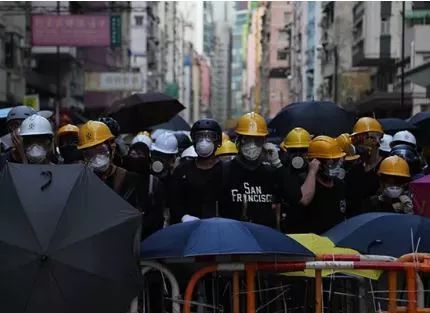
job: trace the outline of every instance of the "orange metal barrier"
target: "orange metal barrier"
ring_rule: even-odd
[[[403,255],[398,261],[380,260],[382,261],[356,261],[358,256],[342,256],[341,259],[346,260],[349,258],[354,261],[323,261],[301,262],[261,263],[254,263],[244,264],[240,263],[211,265],[203,268],[193,274],[186,289],[183,313],[190,313],[190,304],[195,286],[200,279],[205,275],[209,273],[224,270],[233,272],[233,313],[239,312],[239,275],[238,271],[245,269],[246,273],[246,293],[247,313],[256,313],[255,288],[255,275],[257,271],[272,271],[279,272],[296,271],[308,269],[315,269],[315,313],[322,313],[322,277],[321,273],[322,269],[365,269],[384,270],[389,271],[388,282],[389,294],[388,313],[396,313],[400,312],[413,313],[430,313],[430,309],[426,308],[417,308],[417,300],[416,277],[417,272],[430,272],[430,254]],[[408,301],[407,307],[397,307],[397,271],[405,271],[407,287],[408,291],[407,295]],[[366,259],[360,256],[360,260]],[[419,260],[414,263],[411,260]]]

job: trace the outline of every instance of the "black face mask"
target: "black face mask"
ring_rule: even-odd
[[[136,158],[134,157],[127,156],[125,157],[124,158],[124,168],[130,171],[141,174],[141,175],[145,175],[149,174],[149,161],[147,158],[141,157]]]
[[[60,152],[61,155],[64,160],[64,163],[67,164],[77,163],[79,161],[83,160],[82,152],[74,145],[66,145],[59,148]]]

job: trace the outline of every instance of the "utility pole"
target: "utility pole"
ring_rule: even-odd
[[[402,33],[401,60],[401,107],[403,110],[404,106],[404,102],[405,98],[404,91],[404,68],[405,48],[405,1],[403,1],[402,4]]]
[[[57,45],[56,48],[57,69],[56,74],[56,96],[55,115],[55,119],[56,127],[59,127],[60,123],[60,109],[61,93],[61,89],[60,64],[61,60],[60,53],[60,46]],[[60,1],[57,1],[57,5],[56,12],[58,17],[60,14]]]

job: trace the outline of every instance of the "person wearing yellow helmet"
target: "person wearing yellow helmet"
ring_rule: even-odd
[[[228,139],[223,141],[220,147],[216,150],[215,154],[219,159],[223,161],[227,161],[231,160],[236,156],[238,152],[236,144],[231,141],[231,140]]]
[[[381,140],[384,133],[381,125],[376,119],[368,117],[362,117],[355,123],[351,137],[352,143],[356,149],[357,154],[359,154],[360,158],[356,165],[348,172],[345,178],[347,189],[348,215],[351,216],[359,214],[367,210],[364,203],[371,197],[375,195],[379,187],[379,177],[377,173],[379,164],[382,160],[379,150]]]
[[[317,136],[309,143],[308,155],[309,159],[317,159],[321,164],[317,176],[314,196],[309,205],[304,208],[305,220],[302,228],[300,232],[309,232],[319,234],[324,232],[345,219],[346,208],[345,191],[345,183],[338,177],[346,154],[340,147],[335,139],[327,136]]]
[[[259,113],[251,112],[240,117],[236,126],[238,153],[234,159],[223,163],[223,193],[220,211],[221,216],[229,218],[248,221],[273,227],[278,227],[279,219],[279,212],[271,207],[283,200],[294,206],[307,199],[312,192],[308,187],[313,185],[306,181],[302,187],[294,176],[290,174],[287,168],[282,166],[276,147],[272,144],[265,141],[268,131],[264,118]],[[310,170],[310,180],[315,180],[316,171]]]
[[[413,212],[413,205],[410,193],[408,189],[408,184],[411,178],[410,170],[407,162],[399,156],[394,155],[386,158],[381,162],[378,170],[378,174],[380,177],[380,188],[377,195],[371,197],[367,205],[366,206],[368,211],[373,212],[390,212],[412,214]]]
[[[291,168],[293,173],[302,174],[307,172],[307,152],[311,138],[311,136],[308,131],[300,127],[296,127],[289,132],[285,137],[280,146],[283,155],[282,159],[283,159],[285,165]]]
[[[83,160],[81,151],[78,149],[79,135],[79,129],[76,125],[68,124],[61,127],[57,132],[57,143],[61,158],[63,164],[69,164],[78,163]]]
[[[139,209],[142,209],[139,196],[141,192],[140,187],[141,187],[138,174],[126,170],[114,164],[113,160],[115,153],[114,137],[107,125],[102,122],[96,121],[88,121],[79,129],[79,142],[78,149],[82,151],[84,162],[101,179],[111,188],[115,191],[132,205]]]

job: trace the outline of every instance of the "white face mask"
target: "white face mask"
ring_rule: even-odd
[[[254,161],[258,159],[260,156],[262,152],[262,147],[257,145],[253,142],[248,142],[250,143],[244,143],[244,144],[240,146],[240,151],[241,153],[245,158],[246,159],[250,161]]]
[[[391,186],[384,188],[383,192],[386,197],[393,199],[397,198],[402,194],[403,190],[403,188],[398,186]]]
[[[195,150],[199,157],[206,158],[212,155],[215,147],[213,142],[205,138],[202,139],[197,141],[195,148]]]
[[[37,144],[33,144],[27,148],[26,151],[26,156],[29,162],[32,163],[39,163],[43,162],[46,158],[47,154],[47,149],[41,145]]]
[[[106,172],[109,168],[110,164],[110,159],[108,155],[103,154],[99,154],[90,159],[90,161],[88,165],[94,172],[102,173]]]

